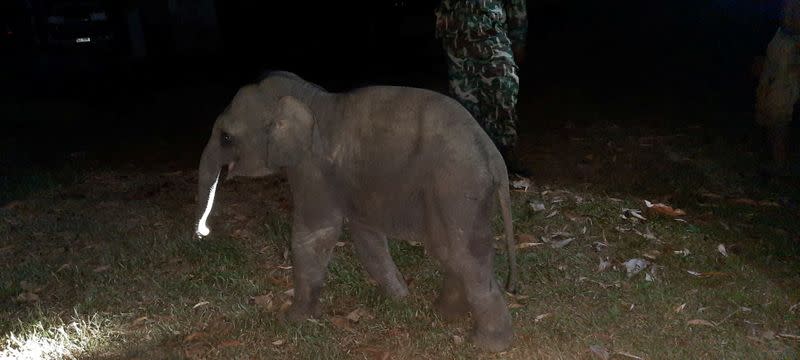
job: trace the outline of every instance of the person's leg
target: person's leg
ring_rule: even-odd
[[[448,72],[450,95],[469,111],[480,125],[485,128],[481,114],[481,103],[480,87],[478,83],[478,79],[475,75],[475,66],[472,60],[461,57],[459,52],[454,49],[454,45],[450,44],[444,44],[448,59]]]
[[[517,151],[518,139],[517,127],[518,119],[516,111],[519,89],[518,69],[512,55],[510,43],[505,36],[500,35],[487,40],[487,48],[491,49],[492,53],[489,61],[481,65],[477,74],[481,88],[480,104],[484,127],[502,154],[509,172],[522,176],[530,176],[530,171],[521,164]]]
[[[444,39],[444,48],[448,57],[448,71],[451,96],[460,102],[473,116],[496,145],[504,157],[509,172],[524,176],[530,176],[530,171],[520,164],[516,151],[517,139],[517,122],[516,107],[519,89],[518,69],[514,61],[510,42],[504,33],[477,41],[460,38]]]

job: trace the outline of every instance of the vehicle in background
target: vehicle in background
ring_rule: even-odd
[[[100,1],[82,0],[84,1],[56,1],[49,4],[45,11],[43,42],[48,49],[74,49],[87,48],[112,51],[117,48],[118,36],[117,28],[111,7]]]

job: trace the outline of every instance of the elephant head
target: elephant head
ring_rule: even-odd
[[[198,175],[198,207],[195,235],[202,238],[211,232],[206,223],[213,206],[216,190],[223,173],[222,169],[227,169],[227,177],[243,176],[254,177],[266,176],[275,172],[282,168],[294,166],[308,156],[311,145],[311,136],[314,126],[314,118],[310,109],[295,97],[275,95],[253,84],[240,89],[226,110],[219,115],[212,130],[211,136],[201,156]]]

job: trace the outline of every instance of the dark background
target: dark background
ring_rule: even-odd
[[[2,12],[5,23],[17,24],[14,42],[4,42],[0,72],[0,138],[3,142],[0,172],[10,173],[13,168],[62,164],[88,156],[114,163],[134,162],[186,167],[196,162],[215,116],[222,110],[240,85],[255,81],[268,69],[290,70],[335,92],[370,84],[410,85],[446,92],[446,66],[440,45],[434,36],[434,11],[438,1],[396,1],[390,0],[326,2],[290,1],[131,1],[106,3],[116,40],[99,48],[53,48],[42,40],[42,22],[52,1],[6,1]],[[670,116],[636,116],[614,120],[626,125],[678,126],[690,122],[716,128],[753,130],[752,109],[755,79],[751,70],[755,55],[761,55],[778,25],[780,1],[735,0],[691,1],[542,1],[529,1],[529,36],[526,60],[521,73],[521,126],[524,133],[547,131],[562,125],[563,117],[538,115],[534,108],[544,100],[554,114],[561,107],[584,107],[587,114],[568,121],[588,125],[613,108],[636,108],[639,114],[662,113]],[[201,3],[215,10],[211,26],[180,14],[190,12]],[[705,117],[698,108],[722,109],[719,116]],[[131,16],[138,17],[140,35],[131,34]]]

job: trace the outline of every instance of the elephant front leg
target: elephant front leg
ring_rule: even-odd
[[[285,314],[286,319],[292,321],[300,321],[310,317],[316,317],[320,315],[319,302],[319,296],[325,279],[326,269],[332,255],[333,250],[341,232],[341,224],[310,230],[299,229],[294,231],[292,237],[292,244],[294,288],[294,299],[292,304]]]

